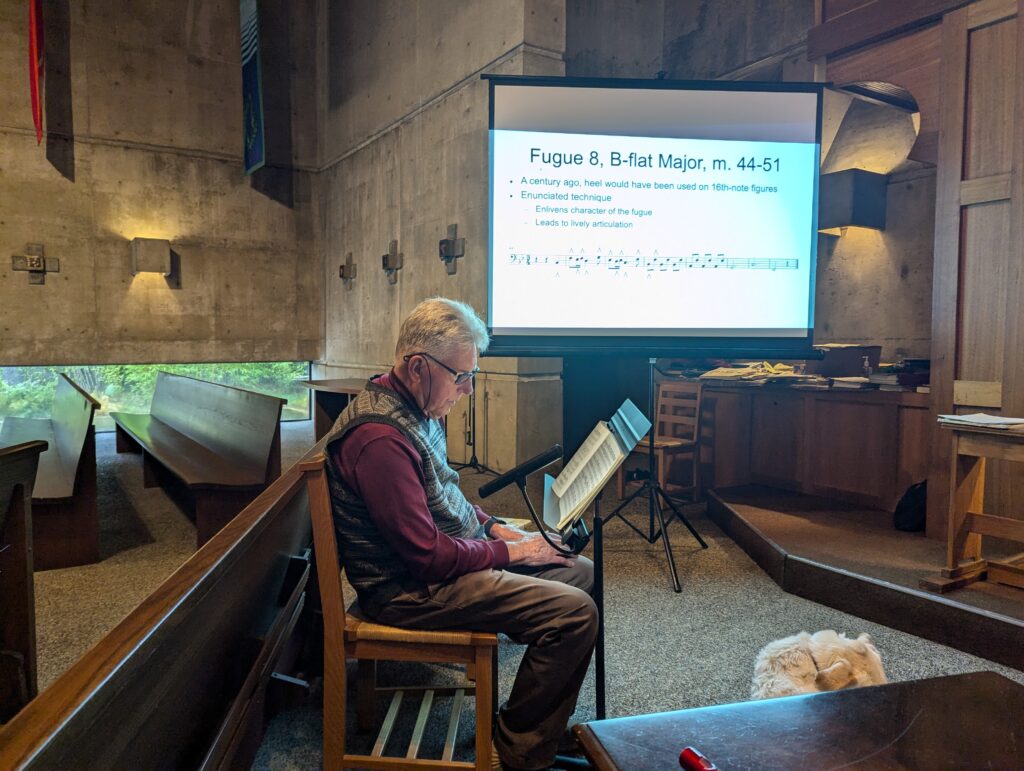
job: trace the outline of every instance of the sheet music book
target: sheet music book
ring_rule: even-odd
[[[609,421],[600,421],[560,473],[557,479],[545,474],[543,518],[546,525],[552,529],[562,532],[579,518],[643,436],[651,429],[651,423],[630,400],[626,399]]]

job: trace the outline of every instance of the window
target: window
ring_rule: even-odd
[[[97,431],[113,431],[113,422],[108,416],[109,411],[148,413],[158,371],[165,371],[269,394],[287,399],[282,414],[282,421],[308,420],[310,416],[308,390],[299,382],[309,378],[310,366],[308,362],[257,362],[253,363],[217,363],[121,365],[99,365],[0,367],[0,416],[48,417],[58,375],[63,372],[102,404],[95,421]]]

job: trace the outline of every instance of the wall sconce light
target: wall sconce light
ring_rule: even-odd
[[[852,226],[883,230],[885,226],[888,176],[859,169],[851,169],[842,171],[821,175],[819,187],[819,207],[818,232],[839,236],[845,228]]]
[[[164,239],[142,238],[133,238],[131,242],[132,268],[132,276],[142,273],[158,273],[165,277],[169,288],[180,288],[180,258],[171,248],[170,242]]]

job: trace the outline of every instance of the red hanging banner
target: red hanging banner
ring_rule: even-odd
[[[41,85],[44,74],[44,51],[42,5],[42,0],[29,0],[29,70],[31,105],[37,140],[37,144],[41,143],[43,132],[43,122],[41,92]]]

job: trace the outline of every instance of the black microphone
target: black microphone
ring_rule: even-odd
[[[478,493],[481,498],[486,498],[513,483],[520,477],[524,478],[528,475],[549,465],[562,457],[562,447],[558,443],[549,449],[531,458],[514,468],[480,487]]]

